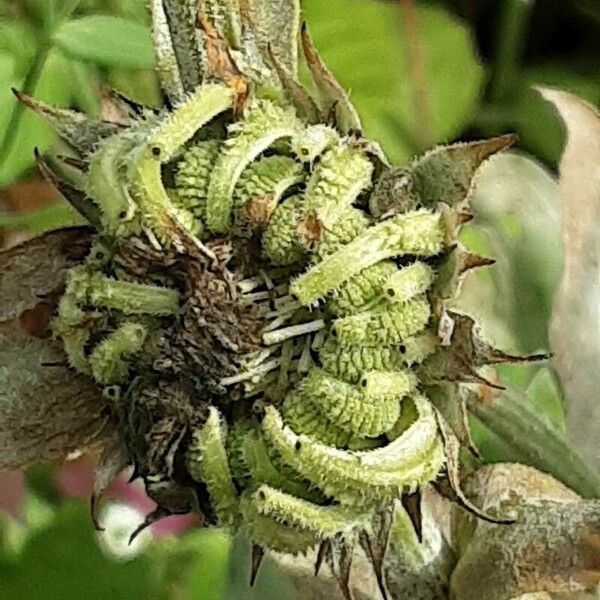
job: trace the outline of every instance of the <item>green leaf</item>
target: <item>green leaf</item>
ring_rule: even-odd
[[[157,552],[154,558],[160,569],[160,580],[169,591],[169,598],[176,598],[180,600],[222,600],[227,571],[230,540],[222,530],[212,529],[195,529],[176,539],[167,539],[156,547]]]
[[[62,506],[51,525],[31,537],[27,542],[19,561],[0,560],[1,597],[16,600],[65,600],[69,599],[100,600],[111,598],[118,600],[130,600],[134,598],[158,598],[156,578],[149,558],[143,555],[127,563],[117,563],[101,553],[94,538],[87,507],[82,503],[71,502]]]
[[[8,52],[13,55],[20,66],[20,70],[19,74],[22,76],[27,64],[32,60],[36,46],[36,35],[30,24],[22,21],[10,20],[0,20],[0,49]]]
[[[565,128],[556,111],[532,88],[541,85],[562,88],[597,106],[600,99],[600,77],[597,70],[586,72],[584,67],[578,68],[568,67],[562,63],[549,63],[524,70],[522,76],[522,89],[511,111],[512,120],[516,125],[516,131],[519,135],[522,146],[550,164],[557,164],[565,144]]]
[[[541,414],[546,415],[549,421],[561,434],[565,435],[565,417],[562,396],[555,377],[552,371],[547,367],[541,367],[527,388],[526,393],[534,410]]]
[[[97,86],[97,82],[95,78],[94,67],[90,65],[77,61],[71,61],[70,65],[72,76],[72,87],[73,99],[76,106],[88,115],[98,117],[101,110],[99,94],[96,92]]]
[[[401,13],[396,3],[380,3],[363,0],[304,0],[304,13],[319,52],[335,75],[351,94],[351,98],[359,110],[367,135],[380,141],[392,160],[405,163],[418,151],[416,123],[419,111],[414,108],[413,85],[407,60],[406,33]],[[425,124],[431,131],[434,142],[447,141],[458,136],[470,121],[478,102],[484,69],[479,65],[474,46],[466,26],[441,8],[420,6],[418,10],[418,34],[422,44],[427,64],[427,95],[431,109],[431,122]]]
[[[34,166],[33,153],[34,148],[38,147],[43,152],[51,148],[56,138],[50,127],[31,111],[24,111],[9,154],[5,154],[3,149],[0,149],[0,187],[5,187]],[[42,101],[55,105],[69,105],[71,97],[71,87],[69,83],[69,73],[66,59],[58,52],[52,51],[49,55],[39,81],[32,95]],[[10,90],[11,86],[20,88],[22,81],[0,81],[0,139],[2,139],[12,113],[17,107],[17,102]]]
[[[473,428],[474,438],[487,462],[518,462],[532,466],[553,476],[584,497],[600,497],[600,475],[584,462],[580,456],[553,424],[518,393],[508,391],[488,402],[483,402],[474,395],[469,398],[469,411],[478,419]]]
[[[64,52],[73,57],[101,65],[145,69],[152,69],[154,65],[154,56],[149,28],[138,23],[120,17],[99,15],[94,15],[70,21],[61,26],[54,36],[54,41]]]
[[[16,61],[15,57],[8,53],[0,51],[0,81],[3,82],[9,81],[15,77],[16,65]]]
[[[25,231],[31,234],[37,234],[67,226],[80,225],[86,224],[83,219],[65,200],[60,200],[42,209],[27,213],[21,213],[13,214],[0,212],[0,228],[11,230]]]

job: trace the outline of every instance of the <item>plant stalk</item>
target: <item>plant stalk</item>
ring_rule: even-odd
[[[504,0],[499,20],[498,33],[494,63],[488,94],[489,101],[494,104],[502,104],[509,100],[514,95],[524,43],[532,11],[535,5],[535,0]]]
[[[415,0],[399,0],[400,9],[402,14],[406,39],[406,57],[409,70],[416,118],[415,126],[418,146],[420,151],[430,148],[433,144],[433,136],[431,128],[432,123],[425,50],[420,32],[419,20]]]

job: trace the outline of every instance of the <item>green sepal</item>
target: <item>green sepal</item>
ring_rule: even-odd
[[[260,513],[280,523],[302,531],[308,532],[318,539],[323,539],[342,533],[348,533],[364,526],[370,516],[367,511],[340,505],[321,506],[286,493],[267,485],[261,485],[253,494],[252,499]]]
[[[193,478],[206,484],[216,514],[220,525],[231,527],[236,526],[239,520],[239,499],[229,467],[226,445],[227,431],[226,426],[216,408],[210,407],[207,421],[199,430],[195,432],[187,454],[187,462],[189,471]]]
[[[75,149],[85,155],[93,151],[99,142],[119,132],[123,128],[118,124],[91,118],[81,113],[71,110],[56,108],[34,99],[13,88],[14,93],[19,101],[45,119],[55,130],[62,139]]]
[[[358,114],[345,90],[336,80],[319,55],[309,35],[304,23],[301,30],[301,38],[305,59],[315,85],[322,111],[326,115],[333,115],[336,125],[342,134],[347,135],[353,134],[359,135],[363,128]]]
[[[461,208],[466,200],[475,174],[480,165],[492,155],[513,145],[516,141],[516,136],[510,134],[487,140],[463,143],[437,147],[415,161],[410,168],[412,175],[414,188],[424,206],[433,207],[442,202],[453,208]]]
[[[156,70],[161,88],[171,103],[174,104],[182,100],[185,94],[182,78],[174,45],[176,40],[174,38],[175,31],[172,32],[166,13],[163,0],[150,0],[150,6],[153,44],[156,61]]]
[[[161,0],[169,32],[168,36],[171,42],[173,53],[171,55],[169,46],[165,44],[165,35],[164,24],[161,30],[162,35],[158,36],[158,30],[154,31],[154,42],[155,48],[163,48],[164,54],[168,59],[166,70],[159,70],[161,81],[172,82],[172,62],[173,54],[177,63],[179,76],[184,94],[192,93],[203,81],[202,63],[203,53],[202,39],[196,27],[196,14],[194,10],[194,3],[183,0]],[[154,6],[155,1],[150,6],[155,10],[161,10],[159,6]],[[169,92],[169,87],[164,91]]]
[[[94,349],[90,355],[89,362],[94,379],[101,385],[125,384],[129,374],[129,365],[127,360],[142,350],[148,333],[146,328],[141,324],[133,322],[126,322],[102,340]]]

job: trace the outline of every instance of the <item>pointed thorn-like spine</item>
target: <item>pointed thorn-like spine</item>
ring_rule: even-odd
[[[480,519],[493,524],[509,525],[515,522],[515,518],[499,518],[491,515],[473,504],[465,495],[461,488],[460,473],[460,461],[459,456],[460,448],[460,444],[447,422],[438,409],[435,409],[436,419],[438,424],[438,428],[444,443],[446,458],[446,469],[449,487],[452,493],[450,499],[457,503],[463,509]],[[434,485],[442,495],[448,497],[443,488],[434,482]]]
[[[72,205],[75,210],[97,229],[100,227],[100,214],[99,210],[86,195],[84,192],[76,188],[57,174],[43,158],[38,148],[34,148],[34,156],[38,170],[44,179],[56,187],[62,196]]]
[[[353,600],[354,596],[349,583],[350,579],[353,554],[354,550],[354,542],[346,539],[343,534],[339,534],[331,540],[330,551],[327,556],[327,561],[329,565],[331,572],[337,581],[339,588],[344,600]]]
[[[326,541],[321,542],[318,548],[317,555],[315,562],[314,571],[314,575],[316,578],[319,574],[323,563],[327,558],[330,551],[330,544],[329,540],[324,540]]]
[[[129,539],[128,545],[131,545],[135,540],[143,531],[154,523],[163,518],[169,516],[169,512],[164,509],[157,507],[155,510],[148,514],[142,523],[134,530]]]
[[[514,355],[509,354],[495,348],[491,348],[488,355],[486,357],[485,364],[491,365],[507,363],[529,363],[545,361],[552,359],[553,355],[552,353],[543,353],[524,356]]]
[[[406,494],[401,497],[401,502],[412,523],[414,529],[419,543],[422,543],[423,535],[422,504],[421,491],[419,490],[412,494]]]
[[[469,213],[463,212],[459,213],[458,213],[456,221],[458,227],[466,224],[470,222],[474,219],[474,215]]]
[[[98,511],[100,498],[96,493],[92,493],[90,500],[90,516],[94,527],[96,531],[101,532],[105,531],[105,529],[100,523],[98,516]]]
[[[83,172],[87,171],[88,163],[78,158],[64,155],[57,155],[57,159],[64,163],[66,165]]]
[[[258,545],[260,544],[253,543],[252,548],[251,564],[250,587],[254,586],[260,567],[264,558],[265,552],[262,546]]]
[[[364,552],[371,564],[377,583],[382,600],[388,600],[388,596],[385,584],[383,570],[383,556],[380,548],[375,548],[370,536],[364,529],[359,535],[359,542]]]
[[[474,368],[470,367],[468,369],[468,376],[470,377],[472,382],[479,383],[493,389],[500,391],[505,391],[506,387],[491,381],[480,375]],[[465,382],[469,382],[469,380],[465,380]]]
[[[490,258],[479,256],[475,254],[467,252],[462,257],[460,272],[461,275],[469,271],[474,269],[492,266],[497,262],[495,260]]]

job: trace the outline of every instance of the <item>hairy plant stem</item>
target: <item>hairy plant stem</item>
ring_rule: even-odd
[[[399,0],[400,8],[402,15],[406,40],[406,57],[410,75],[410,83],[412,88],[413,100],[416,116],[415,131],[419,148],[422,152],[433,145],[433,137],[431,129],[431,109],[429,97],[425,51],[420,33],[419,21],[415,0]]]
[[[524,39],[528,29],[529,19],[535,4],[535,0],[504,0],[499,17],[498,32],[493,70],[489,90],[489,101],[493,104],[501,104],[506,102],[512,95],[515,89],[515,81],[517,77]]]
[[[49,18],[45,26],[46,30],[35,55],[20,91],[28,96],[33,95],[38,84],[45,65],[53,46],[52,36],[61,23],[70,17],[77,8],[81,0],[66,0],[54,20]],[[3,159],[0,163],[0,169],[10,160],[12,151],[14,145],[25,108],[22,103],[16,102],[13,107],[10,120],[0,143]]]

